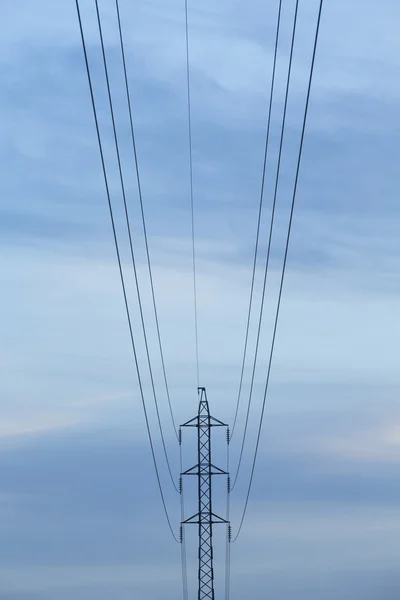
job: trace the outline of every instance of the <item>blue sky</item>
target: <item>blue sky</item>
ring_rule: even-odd
[[[179,547],[168,537],[152,468],[128,336],[74,3],[18,0],[3,11],[0,40],[2,191],[0,205],[0,251],[3,322],[0,349],[3,367],[0,430],[0,526],[5,541],[0,552],[0,600],[81,600],[140,597],[172,599],[180,594]],[[398,314],[400,247],[398,236],[399,51],[398,30],[400,7],[396,1],[325,1],[285,286],[260,454],[249,511],[241,537],[232,548],[232,598],[263,598],[311,600],[398,598],[400,583],[397,571],[400,525],[398,471],[400,456],[398,341],[400,333]],[[206,385],[214,416],[232,421],[239,378],[260,186],[277,2],[200,1],[189,1],[192,79],[194,183],[197,239],[201,384]],[[196,412],[196,383],[194,353],[183,2],[152,0],[135,4],[121,0],[141,179],[166,363],[177,420],[182,423]],[[249,465],[260,411],[274,307],[276,302],[317,8],[316,0],[301,0],[266,310],[244,468]],[[178,472],[178,458],[168,415],[152,315],[113,1],[99,1],[102,13],[142,292],[163,422],[174,469]],[[167,501],[175,525],[179,518],[177,499],[169,486],[152,404],[130,264],[93,3],[82,1],[82,11],[140,360]],[[294,0],[286,1],[284,11],[260,249],[265,253]],[[232,526],[236,530],[247,484],[245,468],[232,497]],[[224,538],[216,531],[216,586],[221,592]],[[188,538],[191,594],[195,593],[195,539],[192,531]],[[256,281],[256,307],[263,276],[260,261]],[[215,440],[218,460],[223,460],[222,441]],[[248,393],[250,365],[246,366],[244,391]],[[232,444],[233,464],[239,449]],[[254,345],[255,322],[249,340]]]

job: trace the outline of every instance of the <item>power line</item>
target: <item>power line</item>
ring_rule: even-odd
[[[231,560],[230,556],[231,550],[231,543],[230,536],[231,526],[227,525],[226,539],[225,560],[225,600],[230,600],[230,593],[231,571]],[[227,503],[229,506],[229,499],[230,495],[228,491],[227,495],[228,499],[227,498]],[[227,518],[229,518],[229,508],[227,508]]]
[[[100,38],[103,61],[112,123],[114,139],[116,150],[119,174],[122,192],[125,216],[129,239],[130,250],[134,275],[143,334],[148,365],[157,418],[165,457],[170,478],[174,488],[178,493],[178,489],[174,481],[166,447],[160,416],[151,363],[145,324],[141,297],[134,252],[128,211],[126,197],[124,181],[117,134],[108,71],[105,49],[102,30],[101,21],[98,4],[98,0],[95,1],[97,20]]]
[[[182,475],[183,471],[182,448],[182,431],[183,430],[179,429],[179,434],[178,438],[180,449],[180,478],[179,482],[180,496],[181,518],[180,538],[181,544],[181,558],[182,578],[182,582],[183,600],[188,600],[188,592],[187,569],[186,537],[184,528],[183,523],[185,519],[184,500],[183,478]]]
[[[144,396],[137,355],[134,339],[130,314],[121,262],[112,207],[109,187],[102,145],[92,84],[85,40],[83,29],[79,5],[79,0],[75,0],[78,18],[85,63],[90,93],[100,155],[111,222],[122,288],[124,299],[125,308],[127,316],[130,336],[134,359],[138,380],[141,398],[152,456],[155,471],[164,511],[170,531],[176,542],[179,542],[173,531],[164,496],[161,484],[154,448]]]
[[[194,309],[195,331],[196,366],[197,370],[197,387],[199,387],[199,360],[198,337],[198,325],[197,302],[197,288],[196,267],[195,244],[195,231],[194,208],[193,179],[192,141],[191,108],[190,77],[189,58],[189,39],[188,16],[188,2],[185,0],[185,26],[186,48],[186,66],[187,88],[188,129],[189,155],[190,194],[191,208],[192,249],[193,281]]]
[[[270,127],[275,79],[277,56],[281,17],[282,0],[280,0],[279,4],[275,42],[273,65],[270,93],[265,147],[263,168],[258,217],[256,237],[251,284],[249,304],[247,319],[243,357],[241,368],[241,372],[237,402],[231,434],[231,440],[235,429],[240,401],[242,388],[248,341],[251,314],[253,299],[255,276],[258,250],[261,219],[263,201],[267,159],[269,144]]]
[[[227,428],[226,436],[227,440],[227,464],[226,468],[227,476],[226,503],[226,538],[225,561],[225,600],[229,600],[230,596],[230,586],[231,564],[230,553],[231,539],[230,511],[230,457],[229,446],[231,437],[229,428]]]
[[[147,234],[147,230],[143,202],[136,147],[132,113],[130,94],[128,81],[124,46],[119,7],[119,0],[115,0],[118,22],[120,44],[122,57],[126,92],[129,114],[131,135],[136,173],[143,228],[149,275],[151,288],[152,300],[155,318],[158,340],[165,386],[168,403],[172,422],[176,437],[178,438],[178,434],[173,412],[166,372],[165,363],[160,331],[157,307],[156,305],[155,294],[150,257]]]
[[[323,2],[323,0],[320,0],[318,16],[315,35],[311,65],[304,113],[298,158],[292,200],[284,258],[283,266],[280,284],[278,300],[275,318],[273,334],[269,359],[268,368],[263,400],[262,409],[258,431],[255,452],[251,471],[250,480],[243,512],[238,530],[233,542],[237,540],[242,528],[247,509],[252,484],[259,445],[264,414],[269,383],[274,348],[278,321],[284,280],[292,223],[300,168],[308,110],[315,60],[319,32]]]
[[[247,410],[245,422],[245,426],[242,439],[240,454],[237,468],[232,488],[233,490],[236,485],[242,462],[244,447],[247,434],[248,424],[254,384],[255,375],[261,330],[266,290],[266,283],[269,270],[269,265],[271,245],[276,205],[279,178],[284,136],[290,81],[293,58],[293,53],[297,22],[298,8],[299,0],[296,0],[291,42],[290,56],[287,76],[283,116],[281,129],[279,151],[276,175],[269,234],[265,271],[264,275],[262,295],[255,350]]]

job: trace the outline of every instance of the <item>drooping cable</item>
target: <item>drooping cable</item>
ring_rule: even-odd
[[[249,498],[253,480],[259,445],[268,389],[277,328],[284,280],[293,218],[296,196],[300,168],[304,139],[308,110],[314,68],[323,4],[323,0],[320,0],[318,16],[315,34],[312,58],[304,113],[296,171],[287,236],[286,241],[285,251],[278,298],[270,353],[261,414],[258,430],[255,451],[251,471],[249,484],[244,508],[237,533],[233,542],[237,540],[242,528],[248,505]]]
[[[97,20],[100,39],[108,96],[115,145],[124,207],[125,217],[128,233],[130,249],[139,309],[147,359],[153,396],[163,449],[171,482],[175,490],[179,491],[175,483],[171,468],[163,432],[160,415],[152,368],[145,324],[139,283],[137,273],[136,263],[131,232],[129,214],[127,205],[125,187],[117,133],[108,70],[101,21],[98,4],[98,0],[95,1]]]
[[[186,68],[187,90],[188,129],[189,159],[190,192],[191,214],[192,246],[193,289],[194,305],[195,346],[197,377],[197,387],[200,387],[199,378],[200,380],[199,369],[199,354],[198,331],[197,287],[196,266],[195,239],[194,199],[193,186],[193,170],[192,147],[192,130],[191,107],[190,76],[189,45],[188,9],[188,0],[185,0],[185,28],[186,50]]]
[[[173,530],[167,508],[159,474],[149,422],[140,373],[130,314],[119,249],[114,219],[110,193],[99,127],[91,77],[84,34],[79,5],[79,0],[75,0],[79,24],[81,38],[88,81],[95,124],[100,155],[108,205],[114,240],[121,283],[131,342],[135,366],[137,374],[142,404],[144,413],[147,432],[155,471],[162,503],[169,528],[172,535],[177,543],[180,543]]]
[[[128,81],[125,53],[121,22],[119,6],[119,0],[115,0],[117,14],[120,44],[123,64],[126,94],[129,113],[130,127],[135,167],[140,205],[146,252],[152,299],[154,313],[160,354],[167,399],[171,418],[176,437],[178,438],[178,434],[171,401],[166,371],[163,348],[161,338],[157,306],[155,296],[155,292],[150,257],[145,216],[140,178],[133,121],[130,91]]]
[[[263,284],[261,304],[257,332],[256,343],[252,371],[248,402],[244,430],[242,438],[241,447],[238,464],[232,486],[232,490],[235,488],[241,467],[248,426],[255,376],[263,315],[266,291],[266,285],[269,269],[270,253],[275,215],[278,186],[280,175],[280,169],[285,128],[291,74],[293,58],[293,54],[297,22],[299,0],[296,1],[291,40],[291,45],[288,71],[286,81],[286,85],[283,115],[280,136],[280,142],[273,200],[270,224],[268,244]]]
[[[273,65],[270,92],[267,125],[266,138],[260,196],[256,236],[250,294],[245,336],[243,355],[237,401],[231,434],[232,439],[236,424],[240,402],[242,389],[247,350],[251,315],[253,302],[254,288],[260,229],[263,203],[266,169],[269,145],[270,128],[275,81],[278,45],[281,19],[282,0],[279,3],[275,41]]]
[[[183,473],[182,446],[182,431],[180,428],[178,438],[180,449],[180,477],[179,484],[180,496],[181,518],[180,538],[181,546],[181,558],[182,578],[182,582],[183,600],[188,600],[188,592],[187,569],[187,563],[186,542],[185,531],[183,523],[185,519],[184,502],[184,493],[182,471]]]
[[[227,464],[226,468],[227,476],[226,504],[226,539],[225,562],[225,600],[229,600],[230,596],[230,581],[231,563],[230,556],[231,536],[230,513],[230,474],[229,476],[230,468],[230,457],[229,446],[231,437],[230,432],[228,427],[226,434],[227,440]]]

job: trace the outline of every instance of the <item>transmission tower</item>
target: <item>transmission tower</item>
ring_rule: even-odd
[[[228,475],[228,473],[212,464],[211,455],[211,427],[228,427],[223,423],[210,415],[205,387],[199,387],[198,391],[200,395],[198,412],[197,416],[180,426],[183,427],[198,427],[198,464],[180,474],[182,475],[198,475],[198,512],[182,522],[182,527],[186,524],[198,524],[199,539],[198,558],[198,600],[214,600],[213,544],[212,539],[213,524],[228,524],[228,521],[215,514],[212,509],[212,475]]]

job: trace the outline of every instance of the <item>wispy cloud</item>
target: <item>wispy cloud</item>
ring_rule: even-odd
[[[34,6],[23,0],[9,6],[0,26],[2,200],[0,205],[2,315],[0,354],[2,373],[1,464],[4,486],[0,504],[0,521],[7,529],[8,542],[0,575],[2,593],[17,600],[57,597],[63,600],[73,591],[77,599],[138,596],[175,598],[180,575],[171,557],[156,496],[114,252],[74,5],[40,0]],[[252,505],[235,562],[235,590],[254,578],[253,599],[265,598],[265,573],[274,597],[283,598],[364,598],[386,579],[397,589],[396,565],[399,517],[396,510],[398,445],[398,270],[399,264],[397,130],[399,5],[393,0],[327,4],[324,11],[266,419]],[[201,375],[217,417],[233,414],[243,343],[261,176],[277,3],[254,2],[252,6],[226,1],[189,4]],[[167,370],[178,421],[191,417],[196,405],[185,72],[184,12],[181,2],[156,0],[132,6],[121,0],[143,193]],[[245,463],[249,462],[263,394],[273,314],[275,308],[317,4],[315,0],[301,4],[264,323]],[[157,347],[132,156],[113,2],[101,4],[146,323],[168,446],[172,438]],[[157,431],[133,281],[93,5],[81,3],[119,238],[152,430]],[[265,257],[293,4],[285,4],[260,247]],[[257,269],[255,307],[259,307],[264,262],[260,259]],[[232,509],[239,514],[246,478],[242,479]],[[250,361],[245,370],[244,401],[249,391]],[[256,321],[251,326],[250,347],[254,346]],[[158,538],[157,553],[149,540]],[[366,569],[372,575],[366,590]]]

